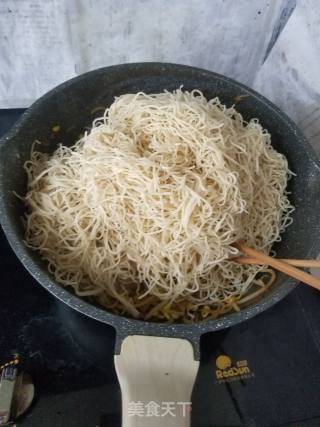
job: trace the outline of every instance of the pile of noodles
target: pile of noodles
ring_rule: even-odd
[[[190,321],[215,317],[233,308],[237,309],[254,295],[264,292],[273,279],[273,272],[261,266],[240,264],[229,259],[238,252],[231,244],[239,240],[268,254],[273,243],[280,240],[280,234],[291,222],[292,208],[286,194],[287,180],[290,174],[286,158],[271,146],[270,135],[254,118],[247,123],[234,108],[227,108],[216,98],[208,101],[198,89],[191,92],[178,90],[151,95],[143,93],[121,95],[105,112],[103,116],[95,120],[91,129],[73,147],[60,146],[51,157],[33,149],[31,159],[24,165],[28,175],[28,190],[24,199],[27,206],[26,221],[26,243],[32,248],[39,251],[48,264],[48,268],[59,284],[72,287],[77,295],[91,298],[97,303],[113,311],[147,319],[175,319]]]

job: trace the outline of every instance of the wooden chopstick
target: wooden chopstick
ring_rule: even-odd
[[[258,251],[252,248],[247,247],[247,246],[237,242],[238,243],[233,244],[237,249],[246,255],[254,258],[260,262],[260,264],[264,264],[269,265],[275,269],[280,271],[298,280],[315,288],[320,290],[320,278],[315,277],[279,259],[273,258]]]
[[[320,260],[315,260],[293,259],[280,259],[280,261],[282,261],[293,266],[299,267],[310,268],[320,268]],[[261,261],[260,261],[253,257],[243,256],[239,256],[241,257],[237,257],[231,258],[231,260],[243,264],[261,265]]]

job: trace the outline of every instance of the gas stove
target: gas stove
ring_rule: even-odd
[[[271,309],[231,329],[204,335],[201,342],[201,363],[192,398],[192,427],[209,427],[320,426],[320,293],[301,284],[287,297]],[[115,333],[112,328],[85,317],[56,299],[38,284],[23,267],[15,256],[1,231],[0,236],[0,364],[16,352],[20,355],[19,369],[31,375],[35,389],[35,398],[30,408],[17,422],[17,426],[34,427],[121,427],[121,395],[113,364],[113,352]],[[24,110],[1,110],[0,115],[0,135],[4,134],[20,116]]]

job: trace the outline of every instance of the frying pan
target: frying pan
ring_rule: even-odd
[[[48,273],[38,254],[28,249],[23,243],[24,229],[21,221],[24,205],[13,193],[26,194],[26,176],[22,165],[30,156],[31,146],[34,140],[42,141],[41,150],[52,153],[60,142],[70,146],[99,113],[93,112],[99,107],[108,107],[116,96],[127,93],[172,91],[182,85],[187,90],[200,89],[208,99],[217,96],[228,106],[235,104],[246,120],[256,116],[271,133],[273,146],[287,157],[291,170],[297,174],[289,182],[290,198],[296,209],[293,215],[293,223],[284,234],[281,242],[275,246],[278,256],[284,258],[315,258],[319,252],[320,166],[312,149],[300,131],[288,117],[269,101],[254,91],[235,81],[209,71],[181,65],[158,63],[139,63],[114,66],[95,70],[65,82],[42,97],[32,105],[0,143],[0,205],[1,223],[7,238],[18,258],[39,283],[59,299],[85,315],[116,328],[115,362],[123,398],[123,426],[184,426],[189,424],[189,413],[186,404],[176,402],[189,402],[197,369],[200,352],[199,341],[202,334],[226,328],[250,318],[267,309],[287,295],[297,285],[294,280],[280,274],[271,291],[258,301],[254,301],[237,313],[227,314],[216,320],[191,324],[146,322],[116,315],[79,298],[69,290],[58,285]],[[142,417],[142,410],[157,413],[159,402],[173,402],[176,415]],[[52,132],[55,126],[59,126],[59,132]],[[143,409],[140,402],[147,404]]]

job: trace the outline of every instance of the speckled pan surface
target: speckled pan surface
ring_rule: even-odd
[[[23,211],[23,203],[12,193],[24,194],[26,190],[26,177],[22,165],[29,157],[33,140],[43,141],[42,150],[52,152],[59,142],[70,146],[99,113],[91,114],[96,107],[108,107],[113,101],[114,97],[125,93],[143,91],[149,93],[175,89],[182,85],[186,89],[200,89],[209,99],[218,96],[228,107],[236,102],[236,107],[246,119],[258,117],[263,125],[271,132],[273,146],[288,157],[290,167],[297,175],[290,182],[291,199],[296,208],[294,215],[294,223],[287,229],[282,241],[276,248],[278,255],[282,257],[301,258],[316,257],[320,250],[319,232],[320,192],[320,165],[312,149],[300,131],[290,119],[269,101],[252,90],[232,80],[212,72],[181,65],[158,63],[139,63],[108,67],[87,73],[64,83],[43,96],[28,109],[16,125],[0,142],[0,213],[1,223],[9,242],[19,259],[33,276],[50,292],[70,306],[86,315],[115,327],[117,331],[116,353],[118,352],[123,338],[131,334],[138,334],[172,336],[189,339],[193,345],[197,356],[199,351],[198,344],[201,334],[225,328],[247,319],[268,308],[288,294],[295,286],[295,281],[280,275],[273,290],[260,301],[244,309],[239,313],[227,315],[217,320],[190,325],[152,323],[117,316],[80,299],[54,282],[47,272],[46,267],[39,259],[38,254],[28,250],[22,242],[24,231],[20,218]],[[51,130],[56,125],[60,125],[60,131],[55,134]]]

